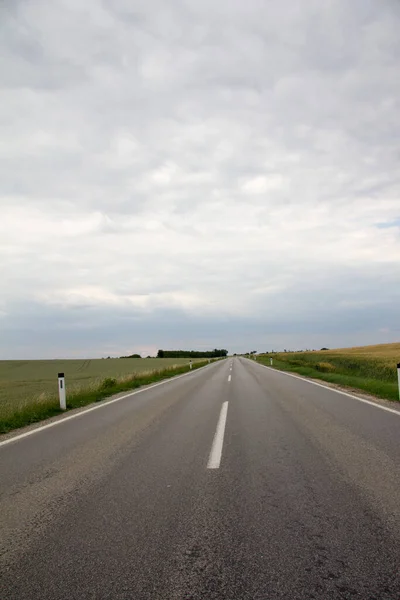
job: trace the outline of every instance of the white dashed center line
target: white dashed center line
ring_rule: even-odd
[[[208,469],[218,469],[220,466],[224,437],[227,415],[228,405],[228,401],[225,401],[222,405],[220,414],[209,458],[207,466]]]

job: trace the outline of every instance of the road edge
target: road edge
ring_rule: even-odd
[[[267,366],[256,361],[251,361],[250,359],[246,359],[252,363],[272,371],[278,373],[304,381],[310,384],[318,386],[323,388],[346,396],[359,401],[376,407],[381,409],[395,414],[400,417],[400,409],[398,410],[380,403],[386,401],[383,399],[376,398],[376,400],[371,400],[351,393],[330,385],[326,385],[310,378],[296,374],[290,373],[286,371]]]

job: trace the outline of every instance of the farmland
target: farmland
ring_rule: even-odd
[[[316,351],[275,353],[261,355],[258,361],[269,365],[271,356],[274,360],[274,367],[283,370],[292,371],[313,378],[320,379],[354,389],[360,390],[390,400],[398,400],[397,370],[396,366],[400,359],[400,343]]]
[[[58,390],[57,375],[59,371],[65,373],[68,404],[70,408],[101,399],[107,395],[142,385],[176,373],[183,372],[188,369],[189,358],[154,358],[148,359],[122,358],[116,359],[4,361],[0,361],[0,431],[6,431],[11,428],[39,420],[58,412]]]

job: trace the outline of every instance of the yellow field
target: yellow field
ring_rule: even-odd
[[[400,362],[400,342],[396,342],[396,343],[373,345],[357,347],[334,349],[327,351],[330,354],[339,354],[369,359],[377,359],[387,365],[394,366]]]

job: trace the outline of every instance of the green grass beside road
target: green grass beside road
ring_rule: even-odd
[[[13,429],[33,423],[55,415],[61,412],[59,408],[57,373],[65,372],[67,398],[67,409],[81,407],[101,400],[117,393],[127,391],[190,371],[189,359],[95,359],[91,360],[0,361],[0,433],[5,433]],[[193,365],[194,370],[209,362],[199,358]]]
[[[270,358],[273,358],[273,367],[277,369],[297,373],[304,376],[325,381],[352,389],[363,391],[378,397],[394,401],[399,400],[396,363],[400,361],[400,352],[393,351],[393,344],[389,344],[390,350],[385,354],[380,346],[380,353],[354,352],[358,349],[349,349],[326,351],[296,352],[265,354],[257,356],[257,362],[270,366]]]

